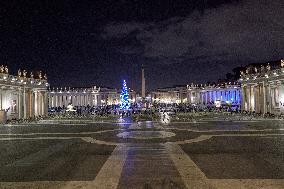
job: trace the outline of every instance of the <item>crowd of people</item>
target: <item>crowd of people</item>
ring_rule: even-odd
[[[201,104],[195,105],[197,104],[158,104],[154,106],[154,108],[161,112],[165,112],[168,111],[177,113],[179,112],[183,113],[192,112],[238,112],[240,111],[240,107],[237,105],[229,105],[218,107],[217,107],[213,104],[206,104],[208,105]]]
[[[160,112],[182,113],[186,113],[211,112],[225,112],[233,114],[238,114],[250,116],[261,117],[277,117],[276,115],[269,113],[263,114],[261,113],[242,111],[238,105],[226,105],[219,107],[217,107],[212,104],[203,105],[199,104],[200,105],[184,104],[156,104],[146,109],[144,108],[140,108],[136,105],[132,106],[127,110],[121,110],[119,105],[115,105],[97,106],[98,107],[92,106],[72,106],[72,111],[70,111],[70,107],[55,107],[49,108],[49,115],[55,115],[70,114],[80,116],[89,116],[93,115],[102,116],[111,115],[130,116],[134,114],[152,114]],[[282,118],[282,115],[277,116]]]
[[[211,104],[205,105],[178,104],[177,104],[155,104],[149,108],[145,109],[140,108],[136,105],[132,106],[127,110],[121,110],[119,105],[115,105],[99,106],[96,107],[92,106],[74,106],[70,111],[70,107],[51,107],[48,111],[48,115],[44,116],[38,116],[26,119],[22,119],[8,120],[8,123],[28,123],[41,120],[42,119],[46,119],[54,117],[60,118],[74,118],[107,117],[111,116],[120,117],[128,117],[132,116],[135,120],[138,117],[157,117],[162,115],[166,112],[172,116],[179,115],[183,113],[185,114],[185,117],[189,112],[188,116],[193,118],[201,114],[220,113],[224,113],[224,117],[228,117],[224,119],[233,119],[237,117],[240,119],[256,119],[261,118],[284,119],[284,115],[276,115],[269,113],[264,114],[260,113],[252,112],[241,111],[239,106],[222,106],[218,108]]]
[[[98,107],[86,105],[88,106],[72,106],[72,108],[70,112],[70,107],[64,107],[66,106],[60,107],[55,107],[49,108],[49,112],[48,110],[50,116],[57,115],[71,115],[81,117],[98,116],[117,115],[124,117],[126,117],[130,116],[134,114],[140,114],[142,113],[147,114],[151,113],[151,109],[142,110],[142,109],[136,106],[131,106],[129,109],[125,110],[121,110],[119,106],[120,105],[116,105],[96,106]]]

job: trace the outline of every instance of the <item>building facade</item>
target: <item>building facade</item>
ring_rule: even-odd
[[[241,72],[241,76],[240,80],[242,88],[242,110],[260,113],[268,113],[279,114],[284,113],[284,59],[279,61],[263,64],[252,64],[247,66],[246,69]]]
[[[47,114],[48,106],[47,102],[48,102],[47,90],[48,84],[47,79],[45,74],[43,77],[41,72],[37,72],[36,76],[31,72],[28,77],[26,70],[19,70],[17,76],[9,74],[7,66],[0,66],[0,104],[1,118],[2,120],[4,115],[8,119],[18,119],[44,115]]]
[[[151,93],[152,103],[159,103],[170,104],[174,104],[187,103],[187,87],[185,86],[176,86],[178,87],[165,88],[161,88],[156,90]]]

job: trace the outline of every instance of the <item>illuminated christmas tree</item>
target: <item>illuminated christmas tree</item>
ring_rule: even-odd
[[[129,107],[129,100],[128,89],[126,83],[125,79],[124,81],[123,79],[123,84],[120,97],[120,108],[123,110],[127,110]]]

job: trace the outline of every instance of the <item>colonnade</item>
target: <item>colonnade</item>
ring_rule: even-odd
[[[86,105],[93,106],[97,106],[101,105],[101,96],[98,94],[93,94],[75,93],[54,93],[50,92],[49,95],[49,107],[66,107],[70,104],[72,104],[74,106],[88,106]]]
[[[30,117],[43,115],[47,114],[48,110],[47,101],[47,91],[43,89],[30,88],[15,86],[3,86],[2,84],[0,92],[0,109],[6,111],[8,119],[15,119],[28,118]]]
[[[241,93],[240,89],[226,89],[220,90],[216,89],[218,90],[201,91],[199,97],[200,95],[200,103],[202,104],[206,104],[213,103],[218,100],[221,101],[228,102],[232,104],[240,104],[241,102]]]
[[[280,81],[269,81],[271,82],[264,81],[256,83],[247,83],[242,85],[242,91],[243,99],[242,104],[243,110],[248,111],[250,111],[260,113],[277,113],[284,112],[284,80],[282,81],[278,80]]]
[[[226,85],[224,86],[207,86],[203,87],[195,86],[188,86],[188,90],[187,99],[188,103],[193,104],[201,104],[205,105],[214,103],[217,101],[219,101],[235,105],[240,105],[241,101],[242,93],[240,85]]]

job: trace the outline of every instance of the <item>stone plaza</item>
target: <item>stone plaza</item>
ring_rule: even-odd
[[[283,160],[284,124],[282,120],[235,120],[228,121],[217,119],[205,118],[190,122],[172,122],[165,124],[158,122],[147,121],[143,122],[135,122],[126,118],[110,122],[96,122],[90,119],[46,120],[27,125],[22,124],[1,126],[0,131],[1,154],[0,159],[0,188],[11,189],[17,188],[24,189],[39,188],[43,189],[52,188],[76,189],[80,188],[99,189],[117,188],[124,189],[129,188],[134,189],[154,188],[163,189],[167,188],[226,189],[258,189],[262,188],[279,189],[284,188],[284,167]]]

